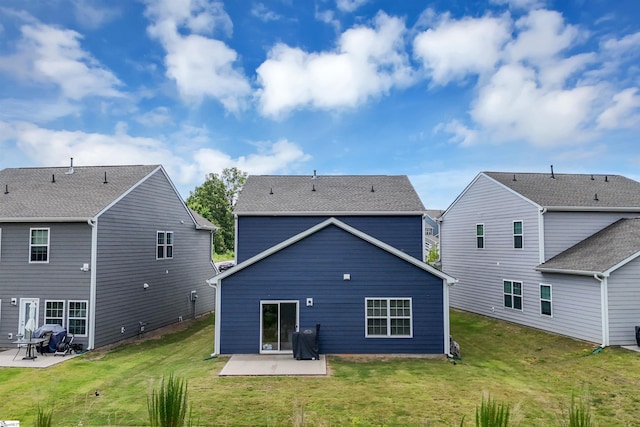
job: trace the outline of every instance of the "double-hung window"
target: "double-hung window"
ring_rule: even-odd
[[[173,231],[157,231],[157,259],[168,259],[173,258]]]
[[[540,284],[540,303],[541,315],[552,316],[552,296],[551,285]]]
[[[46,300],[45,303],[45,316],[44,320],[45,324],[57,324],[64,327],[64,308],[65,304],[63,300]]]
[[[523,222],[521,221],[514,221],[513,224],[513,247],[516,249],[522,249],[523,247]]]
[[[366,337],[394,337],[403,338],[412,337],[412,302],[411,298],[366,298],[365,302],[366,318]]]
[[[87,336],[87,331],[88,311],[87,309],[88,301],[68,301],[68,325],[67,329],[68,333],[80,336]]]
[[[504,307],[513,309],[522,310],[522,282],[517,281],[513,281],[503,280]]]
[[[49,228],[30,228],[30,239],[29,250],[30,254],[29,263],[49,263]]]
[[[476,246],[479,250],[484,248],[484,241],[485,235],[484,224],[476,224]]]

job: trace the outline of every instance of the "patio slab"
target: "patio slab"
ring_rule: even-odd
[[[37,358],[32,360],[25,360],[21,359],[25,356],[25,349],[21,348],[17,357],[18,349],[14,348],[3,351],[0,351],[0,367],[36,368],[44,368],[58,364],[77,356],[77,354],[71,354],[64,356],[56,356],[52,353],[45,356],[38,354]]]
[[[296,360],[290,355],[233,354],[220,372],[218,376],[327,376],[327,370],[325,355],[320,355],[319,360]]]

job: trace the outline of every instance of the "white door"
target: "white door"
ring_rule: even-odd
[[[39,316],[39,298],[20,298],[19,318],[18,333],[24,336],[25,334],[25,326],[31,315],[35,320],[35,329],[39,326],[38,322]],[[31,308],[34,307],[34,313],[31,313]]]

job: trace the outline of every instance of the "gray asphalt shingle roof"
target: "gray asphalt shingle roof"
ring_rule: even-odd
[[[425,208],[407,176],[364,175],[360,176],[346,175],[339,176],[319,175],[315,179],[310,176],[285,176],[253,175],[248,177],[238,198],[234,213],[241,214],[253,213],[257,214],[276,213],[282,214],[319,213],[409,213],[424,212]]]
[[[73,174],[67,174],[69,167],[17,168],[9,168],[0,171],[0,220],[50,218],[54,219],[73,218],[91,218],[160,166],[156,165],[137,165],[133,166],[115,166],[73,167]]]
[[[560,174],[554,174],[555,178],[552,178],[550,173],[482,172],[487,176],[497,181],[541,206],[546,207],[608,208],[640,207],[640,183],[619,175]]]
[[[558,270],[592,272],[605,272],[619,263],[640,252],[640,218],[632,218],[630,219],[621,219],[545,262],[536,267],[541,270]]]

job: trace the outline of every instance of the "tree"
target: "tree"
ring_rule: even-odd
[[[214,247],[215,253],[221,254],[234,250],[234,240],[235,236],[233,210],[238,194],[246,180],[247,173],[235,168],[225,168],[220,175],[213,173],[207,175],[206,180],[202,185],[197,187],[190,194],[186,201],[187,206],[197,212],[202,216],[220,228],[214,235]]]
[[[439,254],[439,248],[438,244],[434,243],[435,244],[432,244],[430,249],[428,253],[426,262],[432,266],[438,268]]]

